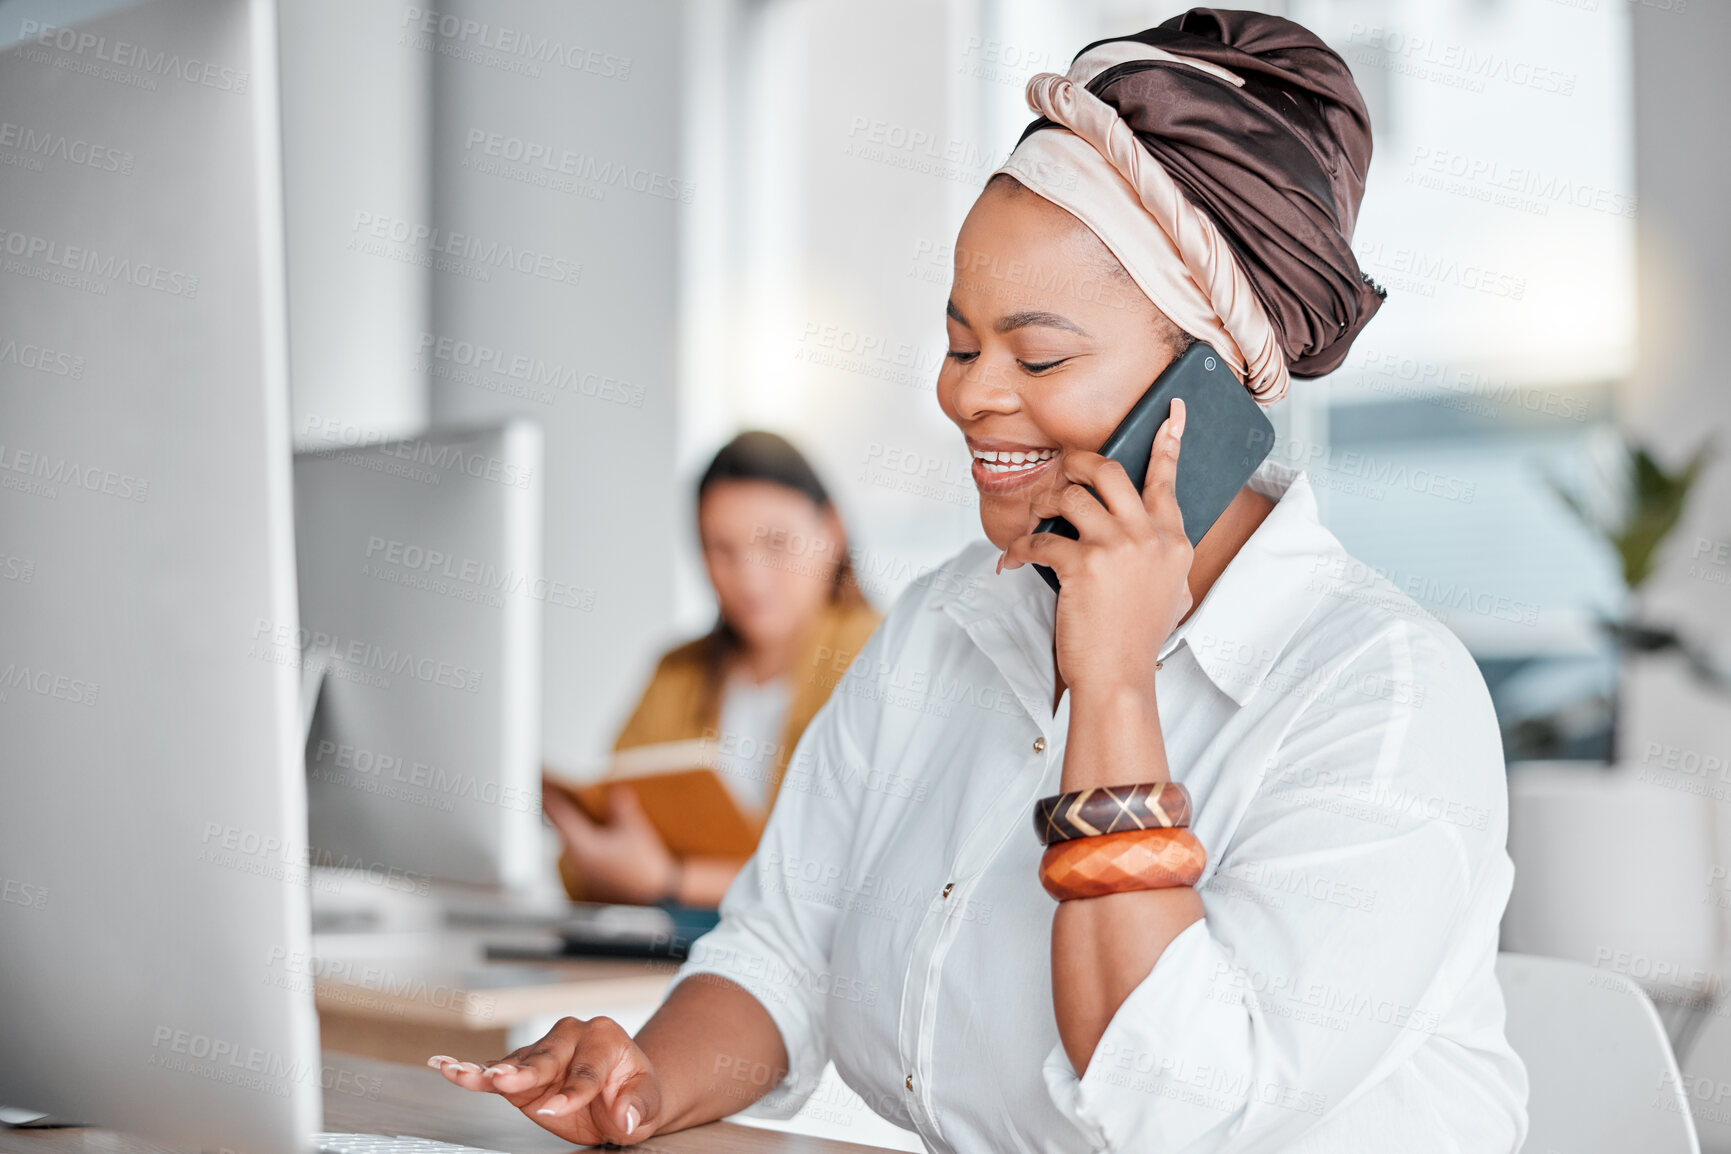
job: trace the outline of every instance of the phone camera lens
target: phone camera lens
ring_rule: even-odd
[[[1207,357],[1204,362],[1206,370],[1212,370],[1216,367],[1216,363],[1214,357]]]

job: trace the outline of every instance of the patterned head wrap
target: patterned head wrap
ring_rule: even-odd
[[[1259,13],[1197,8],[1145,32],[1088,46],[1065,74],[1039,73],[1028,84],[1028,104],[1038,115],[1000,171],[1073,214],[1107,245],[1149,299],[1181,328],[1219,351],[1258,401],[1268,405],[1285,394],[1290,376],[1315,377],[1334,370],[1387,294],[1356,265],[1351,240],[1371,153],[1369,115],[1345,62],[1312,33],[1287,19]]]

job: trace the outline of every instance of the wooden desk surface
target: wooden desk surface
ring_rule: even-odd
[[[459,1090],[433,1071],[341,1054],[326,1054],[329,1066],[356,1074],[366,1086],[378,1085],[377,1097],[325,1093],[325,1125],[328,1131],[410,1135],[516,1154],[565,1154],[575,1148],[536,1126],[501,1098]],[[759,1129],[722,1122],[657,1137],[627,1149],[656,1154],[882,1154],[881,1148]],[[108,1131],[81,1128],[0,1130],[0,1151],[4,1154],[183,1154],[162,1145]]]

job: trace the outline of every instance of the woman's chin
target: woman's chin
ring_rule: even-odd
[[[982,495],[981,510],[981,525],[986,538],[999,550],[1007,549],[1014,541],[1031,532],[1037,523],[1025,501],[1011,503],[1007,500],[995,502]],[[996,503],[1007,507],[993,508]]]

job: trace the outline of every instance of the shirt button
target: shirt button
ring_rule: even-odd
[[[942,897],[947,899],[954,888],[955,883],[951,882],[951,883],[946,884],[942,891]]]
[[[1043,736],[1035,738],[1032,749],[1036,753],[1043,753],[1046,748],[1046,742]]]
[[[908,1091],[913,1091],[913,1079],[911,1073],[906,1076],[905,1082],[905,1086]]]

